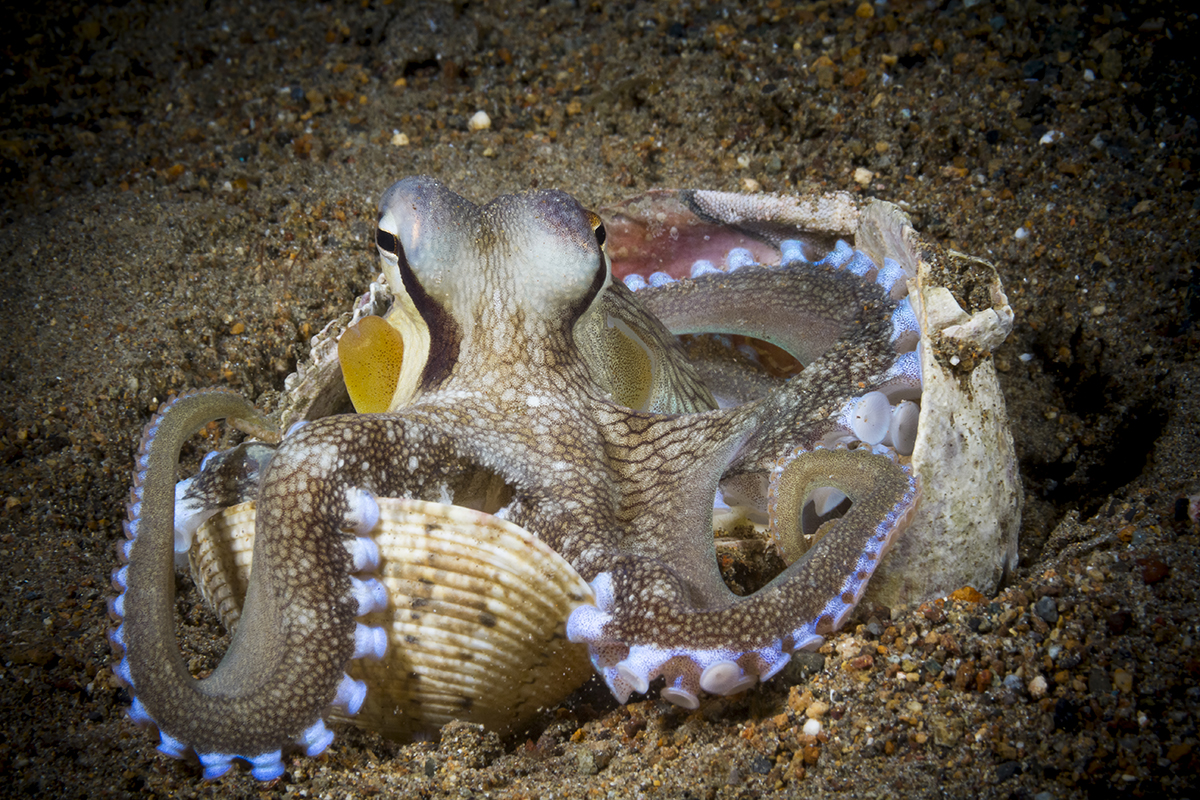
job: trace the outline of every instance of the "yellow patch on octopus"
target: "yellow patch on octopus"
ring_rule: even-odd
[[[365,316],[345,331],[338,341],[338,355],[345,384],[355,409],[358,413],[381,413],[389,410],[396,391],[404,359],[404,341],[399,331],[379,316]]]

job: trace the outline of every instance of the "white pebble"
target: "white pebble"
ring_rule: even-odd
[[[491,125],[491,120],[488,114],[484,111],[480,110],[473,115],[468,122],[468,128],[472,131],[478,131],[490,129]]]

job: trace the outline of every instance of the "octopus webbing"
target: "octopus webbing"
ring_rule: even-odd
[[[904,455],[913,449],[922,370],[914,348],[921,333],[900,265],[825,236],[782,240],[768,220],[739,220],[736,196],[696,192],[672,196],[693,219],[736,231],[740,242],[766,242],[783,254],[779,266],[762,265],[752,247],[708,254],[724,244],[704,233],[690,246],[674,235],[688,274],[667,263],[653,274],[614,279],[616,253],[636,246],[636,234],[606,239],[606,223],[564,192],[538,191],[500,197],[479,207],[428,177],[395,183],[381,198],[376,243],[392,302],[382,315],[367,314],[343,338],[340,369],[356,411],[297,422],[284,435],[246,400],[223,389],[192,391],[166,404],[146,428],[138,454],[112,613],[121,623],[110,636],[120,660],[115,671],[134,695],[131,717],[158,726],[162,751],[177,757],[194,750],[211,779],[241,757],[263,781],[282,775],[284,750],[320,753],[334,737],[325,724],[332,706],[352,715],[376,688],[345,673],[358,660],[377,660],[403,644],[374,622],[390,603],[374,533],[395,501],[526,531],[560,556],[590,585],[595,603],[579,600],[564,626],[621,703],[662,678],[662,698],[695,709],[704,694],[731,695],[778,674],[794,652],[817,647],[844,623],[890,545],[902,534],[918,503],[918,482]],[[189,550],[193,531],[215,511],[253,500],[253,567],[230,648],[210,677],[193,679],[180,655],[173,622],[174,556]],[[714,503],[744,506],[767,519],[788,567],[766,586],[745,597],[730,592],[717,569],[713,538]],[[175,487],[179,451],[187,438],[211,420],[222,419],[261,438],[206,460],[198,476]],[[787,380],[766,375],[750,354],[699,339],[689,358],[675,336],[687,332],[750,337],[782,348],[804,366]]]

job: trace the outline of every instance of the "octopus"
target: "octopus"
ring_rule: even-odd
[[[558,558],[579,576],[559,638],[581,651],[620,703],[657,685],[664,700],[694,710],[705,695],[736,694],[777,675],[795,652],[818,647],[845,623],[885,554],[914,518],[923,489],[911,463],[922,391],[921,324],[907,295],[909,277],[901,265],[819,231],[798,239],[761,200],[714,192],[678,192],[654,198],[649,216],[628,205],[602,219],[559,190],[505,195],[479,207],[430,177],[414,177],[393,184],[380,201],[376,242],[389,302],[362,312],[337,342],[337,388],[353,407],[328,414],[329,401],[311,403],[286,430],[239,395],[223,389],[191,391],[165,404],[146,428],[138,450],[112,609],[116,675],[131,689],[133,720],[158,726],[161,751],[179,758],[194,751],[210,779],[243,758],[261,781],[282,775],[286,750],[318,754],[331,743],[330,713],[353,717],[377,686],[347,673],[405,647],[378,621],[397,595],[380,577],[378,530],[398,513],[417,514],[420,536],[447,528],[502,531],[541,565]],[[253,574],[234,600],[236,624],[229,649],[212,674],[198,680],[189,673],[174,635],[174,562],[213,514],[251,503]],[[771,582],[744,597],[728,589],[714,554],[714,506],[763,520],[787,566]],[[189,436],[218,418],[257,438],[206,459],[197,476],[176,485],[179,452]],[[763,367],[763,348],[783,350],[804,367],[785,377]],[[419,619],[430,600],[422,594],[392,612]],[[482,629],[502,624],[482,605],[468,619]],[[777,265],[759,263],[770,249],[782,254]]]

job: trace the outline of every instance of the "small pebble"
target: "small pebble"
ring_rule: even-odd
[[[805,712],[806,716],[811,719],[818,720],[824,716],[828,711],[830,707],[828,703],[818,700],[816,700],[808,706]]]
[[[1156,583],[1166,578],[1170,575],[1170,569],[1168,565],[1156,558],[1151,557],[1149,558],[1138,559],[1137,563],[1142,569],[1142,579],[1148,585]]]
[[[750,760],[750,768],[751,772],[762,775],[768,774],[772,769],[774,762],[766,757],[761,755],[757,755]]]
[[[468,128],[472,131],[480,131],[490,129],[491,125],[491,120],[488,114],[484,111],[480,110],[475,113],[468,121]]]
[[[1052,597],[1043,597],[1036,603],[1034,608],[1035,614],[1050,625],[1054,625],[1058,619],[1057,601]]]

